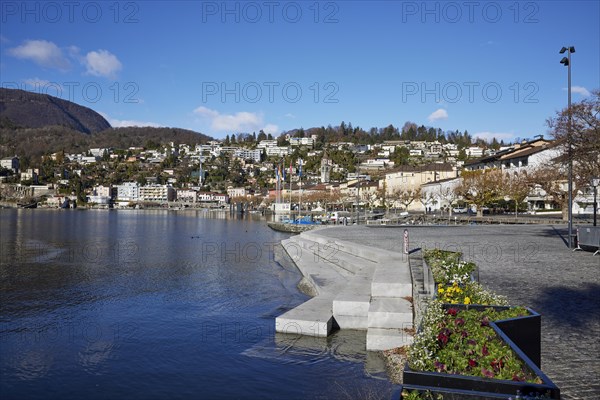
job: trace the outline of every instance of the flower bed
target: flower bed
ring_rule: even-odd
[[[425,256],[433,274],[437,289],[438,298],[430,302],[412,346],[407,350],[408,360],[403,372],[403,383],[408,388],[418,389],[415,395],[429,391],[435,394],[446,394],[441,398],[506,399],[520,392],[532,396],[522,398],[560,398],[560,390],[539,370],[540,362],[541,316],[532,310],[521,307],[508,307],[506,299],[487,290],[472,279],[476,265],[460,262],[460,254],[436,251],[427,251]]]
[[[431,271],[431,278],[433,281],[433,289],[430,289],[432,296],[439,299],[444,303],[457,304],[469,304],[506,305],[507,301],[505,297],[497,295],[484,289],[477,281],[478,270],[474,263],[461,261],[461,253],[438,250],[428,250],[424,252],[424,259],[426,268]]]

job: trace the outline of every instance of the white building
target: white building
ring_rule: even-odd
[[[311,137],[304,137],[298,138],[294,137],[290,137],[289,140],[290,146],[306,146],[313,147],[314,143],[314,139]]]
[[[211,192],[198,192],[198,201],[203,202],[216,202],[220,204],[226,204],[228,201],[228,196],[224,194],[222,194]]]
[[[360,164],[361,169],[362,168],[371,169],[382,169],[388,167],[392,167],[394,166],[394,162],[389,160],[389,159],[384,158],[378,159],[380,158],[376,159],[368,159],[364,162]]]
[[[277,140],[263,140],[258,143],[257,147],[261,149],[265,149],[271,147],[276,147],[277,145]]]
[[[458,199],[455,190],[460,184],[462,178],[452,178],[448,179],[445,179],[438,181],[426,183],[421,185],[421,197],[423,206],[430,209],[435,212],[440,210],[449,211],[449,215],[452,215],[453,202]]]
[[[253,149],[239,148],[234,151],[234,156],[245,160],[250,159],[254,162],[259,163],[261,160],[261,156],[262,150],[260,149]]]
[[[117,199],[120,201],[128,201],[132,202],[139,201],[140,192],[140,188],[138,182],[126,182],[120,185],[117,185]]]
[[[160,202],[166,202],[175,200],[175,191],[172,186],[164,185],[147,185],[139,188],[139,201]]]
[[[281,157],[286,156],[290,154],[290,150],[289,147],[284,147],[277,146],[273,147],[267,147],[266,150],[266,155],[269,156],[274,156]]]
[[[16,157],[10,157],[1,159],[0,162],[0,167],[11,170],[15,173],[17,173],[20,167],[19,158],[15,156]]]
[[[98,185],[93,188],[93,193],[98,196],[103,196],[112,197],[113,193],[113,187],[109,186]]]
[[[227,187],[227,196],[228,194],[229,198],[238,197],[245,197],[246,195],[246,189],[242,187],[242,188]]]
[[[90,148],[89,151],[93,157],[103,157],[105,153],[110,154],[112,151],[112,149],[108,148]]]
[[[188,189],[177,189],[176,192],[176,200],[182,202],[192,203],[196,203],[198,200],[198,193],[196,190]]]
[[[39,170],[38,168],[32,169],[30,168],[20,174],[20,180],[22,181],[31,180],[34,184],[37,183],[39,174]]]
[[[475,158],[482,157],[484,153],[484,149],[483,149],[479,147],[473,146],[466,149],[465,150],[466,153],[468,157]]]

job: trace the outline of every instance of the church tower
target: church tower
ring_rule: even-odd
[[[320,170],[321,174],[321,183],[329,183],[330,179],[330,174],[332,165],[332,161],[328,158],[327,152],[325,151],[321,160],[321,166]]]

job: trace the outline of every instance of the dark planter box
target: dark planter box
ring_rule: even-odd
[[[402,390],[412,391],[417,391],[422,394],[430,391],[433,396],[441,394],[444,400],[496,400],[500,399],[507,400],[508,396],[505,394],[498,394],[492,393],[449,389],[433,387],[427,387],[415,385],[401,385],[400,390],[395,392],[392,397],[393,400],[399,400],[403,399],[402,394]]]
[[[518,389],[523,394],[535,393],[540,394],[549,394],[551,399],[560,399],[560,390],[540,369],[540,360],[541,318],[539,314],[529,309],[530,315],[506,320],[490,322],[490,326],[494,329],[497,335],[510,346],[515,353],[520,357],[530,370],[542,380],[542,384],[512,381],[443,373],[414,371],[406,363],[403,375],[403,381],[405,388],[412,387],[418,387],[433,391],[451,391],[482,392],[477,394],[473,393],[478,398],[486,398],[493,399],[500,395],[506,398],[516,395]],[[491,306],[469,305],[452,305],[446,304],[444,308],[473,309],[481,309],[488,308]],[[503,310],[510,307],[492,306],[497,310]]]

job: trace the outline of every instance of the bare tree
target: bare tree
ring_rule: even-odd
[[[600,175],[600,90],[593,90],[591,97],[571,106],[570,110],[566,108],[557,113],[554,117],[547,120],[547,125],[551,130],[552,136],[562,144],[563,156],[556,160],[563,165],[569,162],[570,158],[573,162],[573,179],[579,189],[589,185],[591,178]],[[569,156],[569,142],[571,146],[570,157]]]
[[[434,193],[427,191],[421,191],[420,196],[420,201],[423,205],[425,209],[425,213],[427,213],[428,209],[429,204],[433,205],[437,202],[436,197],[437,197]]]
[[[441,200],[445,200],[448,204],[448,219],[449,221],[452,214],[452,203],[456,200],[457,196],[455,189],[450,186],[444,186],[440,184],[436,196]]]
[[[396,191],[398,193],[394,193],[395,197],[397,196],[398,201],[404,206],[406,211],[408,211],[408,208],[415,200],[420,199],[421,193],[421,188],[403,188],[405,189],[400,189]]]
[[[546,194],[546,196],[551,197],[553,202],[557,204],[562,210],[562,221],[568,221],[568,193],[567,174],[564,168],[557,168],[553,166],[547,166],[538,169],[530,175],[531,180],[540,186]],[[573,198],[575,195],[577,189],[573,188]]]
[[[507,197],[511,199],[515,202],[515,220],[518,216],[518,205],[524,201],[530,192],[531,188],[531,179],[525,173],[517,174],[512,174],[508,173],[503,176],[499,194]]]

